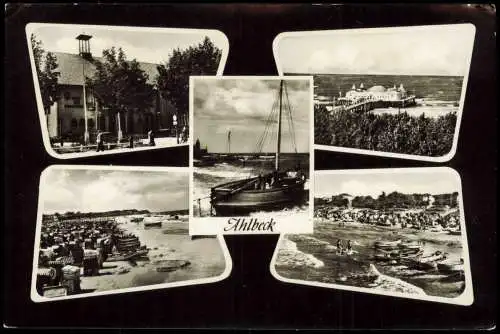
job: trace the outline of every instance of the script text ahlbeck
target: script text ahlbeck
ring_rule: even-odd
[[[276,221],[272,218],[269,220],[260,221],[259,219],[255,218],[230,218],[228,221],[228,225],[224,227],[224,231],[233,231],[237,232],[241,231],[248,232],[275,232],[275,227]]]

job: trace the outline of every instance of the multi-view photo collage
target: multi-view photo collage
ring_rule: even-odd
[[[228,76],[223,73],[231,46],[225,34],[218,30],[31,23],[25,28],[44,148],[57,162],[41,172],[30,297],[37,303],[219,282],[232,274],[232,259],[223,235],[280,234],[269,268],[274,278],[289,284],[469,306],[474,301],[462,186],[462,175],[445,164],[456,154],[476,27],[466,24],[281,32],[272,43],[277,76]],[[314,167],[315,151],[329,151],[426,163],[419,167],[319,170]],[[161,154],[177,148],[188,148],[189,157],[184,166],[149,166],[140,160],[130,166],[71,163],[76,159],[101,157],[145,151]]]

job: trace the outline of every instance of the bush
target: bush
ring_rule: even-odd
[[[358,113],[344,110],[328,112],[324,106],[315,106],[315,144],[338,146],[389,152],[429,156],[442,156],[448,153],[452,146],[456,122],[456,114],[451,112],[437,118],[426,117],[423,113],[420,117],[409,116],[406,112],[396,115],[387,114],[377,115],[370,113]]]

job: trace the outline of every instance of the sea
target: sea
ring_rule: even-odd
[[[204,217],[211,216],[210,207],[210,189],[219,184],[243,179],[274,171],[275,163],[274,155],[267,155],[264,153],[255,158],[248,154],[242,153],[233,153],[229,155],[240,157],[245,156],[247,159],[238,159],[228,162],[219,162],[212,166],[204,167],[194,167],[193,177],[194,183],[193,203],[194,217]],[[280,169],[294,169],[299,164],[301,169],[306,176],[305,190],[309,192],[309,173],[310,157],[309,153],[280,153]],[[304,214],[308,215],[309,203],[307,201],[298,205],[278,211],[271,212],[278,215],[292,213],[296,215]],[[250,216],[261,216],[263,212],[250,213]],[[269,211],[264,214],[269,214]],[[210,154],[215,156],[217,154]]]
[[[358,89],[363,82],[364,88],[369,88],[376,85],[381,85],[387,88],[395,86],[399,87],[401,83],[407,91],[409,95],[415,95],[417,102],[417,106],[404,108],[407,113],[413,116],[418,116],[424,113],[429,117],[437,117],[452,112],[458,112],[458,105],[461,95],[463,81],[463,77],[457,76],[425,76],[403,75],[356,75],[334,74],[314,74],[314,93],[320,96],[334,97],[338,97],[340,91],[344,97],[345,93],[351,89],[354,83]],[[370,111],[373,113],[378,114],[386,113],[397,114],[398,108],[381,108]]]
[[[371,263],[380,273],[400,280],[423,290],[426,295],[451,298],[461,295],[465,287],[465,280],[463,276],[441,274],[436,270],[416,270],[402,265],[379,262],[372,259],[374,252],[374,242],[378,240],[388,241],[401,239],[406,240],[419,240],[424,242],[424,255],[439,251],[448,253],[450,261],[458,260],[464,256],[460,235],[453,235],[442,233],[357,224],[348,224],[344,225],[324,219],[315,219],[314,234],[304,235],[286,235],[284,242],[278,247],[289,250],[279,254],[276,269],[280,276],[291,279],[343,285],[366,288],[373,288],[373,281],[367,274]],[[337,239],[352,240],[354,255],[339,255],[336,251]],[[299,261],[296,259],[308,259]]]
[[[188,232],[188,221],[187,217],[182,217],[178,220],[169,220],[168,216],[164,216],[162,220],[162,226],[157,228],[144,228],[143,223],[136,223],[128,221],[121,223],[119,227],[137,236],[142,245],[146,245],[150,249],[148,256],[150,260],[177,259],[189,261],[190,265],[174,271],[168,272],[158,272],[150,262],[143,263],[136,261],[143,266],[142,270],[135,272],[133,280],[133,286],[140,286],[190,280],[220,276],[224,272],[226,264],[223,251],[221,244],[217,238],[202,238],[192,240]]]

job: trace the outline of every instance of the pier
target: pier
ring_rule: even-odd
[[[367,112],[377,108],[386,108],[390,107],[397,108],[403,108],[416,105],[415,96],[410,96],[404,99],[396,100],[367,99],[361,101],[357,101],[353,103],[351,100],[344,98],[339,98],[337,101],[337,105],[333,106],[333,110],[341,110],[357,112]]]
[[[415,105],[416,104],[415,95],[409,95],[402,83],[398,89],[395,84],[393,88],[386,88],[380,85],[376,85],[366,90],[362,82],[361,84],[357,89],[355,84],[343,97],[341,91],[338,98],[334,97],[330,98],[326,96],[314,95],[314,101],[316,105],[325,105],[330,112],[346,110],[344,111],[365,112],[378,108],[403,108]]]

